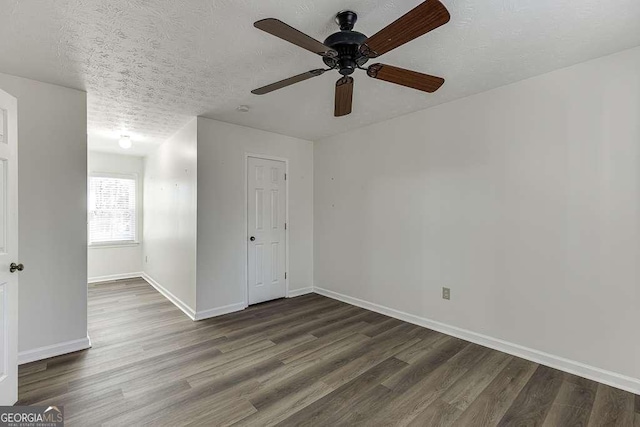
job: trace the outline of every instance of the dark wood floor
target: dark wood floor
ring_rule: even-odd
[[[194,323],[145,282],[136,279],[89,286],[89,327],[93,349],[20,366],[20,404],[49,404],[64,405],[68,425],[88,426],[103,425],[123,426],[138,425],[286,425],[290,426],[387,425],[438,426],[459,425],[640,426],[640,397],[625,392],[394,319],[313,294],[254,306],[245,311]]]

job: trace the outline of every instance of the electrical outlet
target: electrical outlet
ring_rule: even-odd
[[[451,292],[450,288],[443,287],[442,290],[442,298],[446,300],[450,300],[451,298]]]
[[[148,263],[148,256],[145,256],[145,263]]]

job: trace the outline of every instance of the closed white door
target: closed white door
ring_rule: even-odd
[[[247,202],[248,216],[248,293],[249,305],[284,297],[286,293],[286,224],[286,189],[285,176],[286,168],[284,162],[251,157],[248,157],[248,198]]]
[[[17,400],[18,395],[17,384],[17,340],[18,318],[18,274],[23,268],[17,259],[18,252],[17,173],[17,102],[15,98],[0,89],[0,405],[13,405]]]

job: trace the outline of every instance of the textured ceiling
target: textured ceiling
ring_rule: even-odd
[[[337,29],[332,18],[337,11],[348,8],[357,11],[361,17],[355,29],[370,35],[419,4],[421,0],[108,0],[0,0],[0,71],[88,91],[89,141],[95,136],[96,145],[106,149],[122,133],[131,134],[140,154],[164,140],[194,116],[199,115],[313,140],[452,100],[596,57],[640,45],[640,0],[442,0],[453,15],[450,23],[382,57],[381,61],[447,78],[442,90],[430,95],[368,78],[364,72],[357,73],[353,115],[337,119],[333,117],[333,93],[336,71],[265,96],[252,96],[249,90],[321,66],[321,58],[251,27],[255,20],[274,16],[321,40]],[[252,107],[248,114],[235,111],[241,103]]]

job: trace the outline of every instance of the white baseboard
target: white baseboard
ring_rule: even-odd
[[[237,303],[217,308],[201,311],[197,311],[195,315],[195,320],[202,320],[235,312],[243,310],[248,306],[243,302],[241,303]],[[313,293],[313,287],[308,287],[294,290],[288,292],[287,298],[291,298],[311,293]]]
[[[196,320],[195,316],[196,312],[192,308],[177,297],[161,285],[147,274],[143,272],[142,278],[146,281],[152,286],[166,298],[193,320]]]
[[[307,288],[303,288],[294,290],[290,290],[288,293],[287,298],[292,298],[308,294],[313,293],[314,290],[313,287],[305,287]]]
[[[138,278],[142,278],[143,274],[142,272],[135,272],[133,273],[129,273],[110,275],[93,277],[88,279],[89,284],[119,280]]]
[[[18,355],[18,364],[20,365],[45,359],[65,354],[87,349],[91,347],[91,341],[88,335],[86,338],[70,341],[48,346],[38,348],[21,352]]]
[[[246,308],[245,303],[237,303],[217,308],[200,311],[196,311],[173,294],[146,273],[142,273],[141,277],[146,281],[171,302],[182,311],[192,320],[197,321],[206,319],[242,310]]]
[[[318,294],[395,318],[490,348],[541,364],[550,367],[636,394],[640,394],[640,379],[630,377],[543,352],[467,330],[411,314],[318,287],[314,287],[314,292]]]
[[[195,312],[195,320],[197,321],[219,316],[243,310],[247,307],[244,303],[237,303],[217,308],[200,311]]]

